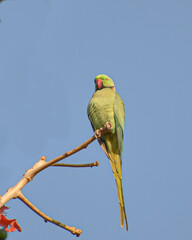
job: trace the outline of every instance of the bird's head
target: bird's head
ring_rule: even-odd
[[[106,75],[102,74],[101,74],[97,76],[96,77],[94,81],[95,81],[95,88],[96,92],[98,90],[100,90],[104,88],[110,88],[115,91],[115,88],[114,83],[112,79]]]

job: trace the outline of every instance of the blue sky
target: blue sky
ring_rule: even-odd
[[[100,73],[106,73],[115,81],[117,91],[124,100],[126,111],[123,163],[123,178],[124,194],[129,227],[128,232],[120,228],[119,210],[115,184],[109,162],[96,141],[87,148],[64,162],[75,163],[100,162],[100,166],[96,168],[74,169],[50,168],[37,175],[34,180],[23,189],[23,193],[38,207],[51,217],[71,226],[75,226],[83,230],[81,238],[85,240],[108,239],[178,240],[183,239],[188,240],[192,239],[192,206],[192,192],[191,188],[192,176],[192,129],[191,125],[192,119],[192,74],[191,70],[192,62],[192,2],[188,0],[137,1],[129,0],[66,1],[58,0],[14,1],[8,0],[0,3],[0,95],[1,109],[0,132],[0,194],[2,195],[21,178],[26,169],[30,168],[44,154],[49,160],[79,145],[93,134],[86,112],[88,103],[94,91],[94,77]],[[22,233],[16,232],[9,235],[9,240],[68,239],[76,239],[73,235],[64,230],[44,221],[18,200],[12,200],[7,204],[10,208],[7,217],[17,219],[22,228]]]

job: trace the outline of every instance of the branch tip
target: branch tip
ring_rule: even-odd
[[[71,227],[71,232],[72,234],[77,236],[78,237],[81,235],[82,231],[83,230],[78,229],[75,227]]]
[[[46,156],[41,156],[40,161],[46,161]]]
[[[97,162],[94,162],[94,166],[99,166],[99,161],[95,161]]]

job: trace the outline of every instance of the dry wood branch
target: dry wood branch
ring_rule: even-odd
[[[50,222],[60,227],[66,229],[64,230],[70,231],[70,232],[78,237],[79,237],[82,231],[83,230],[78,229],[75,227],[71,227],[67,225],[63,224],[60,222],[54,219],[53,219],[42,212],[36,207],[23,195],[21,191],[18,194],[17,198],[18,198],[23,202],[36,213],[41,217],[43,218],[45,222]]]
[[[30,169],[26,171],[26,172],[19,182],[13,187],[9,189],[8,190],[1,198],[0,196],[0,208],[6,204],[6,203],[12,199],[17,198],[18,198],[22,201],[34,211],[39,215],[45,219],[47,221],[49,221],[59,226],[64,228],[69,231],[78,236],[81,234],[81,230],[77,229],[74,227],[70,227],[50,218],[44,214],[34,206],[25,198],[21,192],[21,189],[29,182],[33,180],[34,176],[46,168],[55,164],[61,160],[70,156],[85,148],[96,139],[101,137],[102,135],[103,134],[110,130],[112,127],[111,123],[107,122],[104,127],[99,129],[95,131],[95,135],[93,136],[82,144],[74,149],[63,154],[47,162],[46,161],[46,157],[42,156],[38,162],[34,164],[34,166]],[[86,167],[84,166],[80,165],[82,166],[80,167]],[[96,162],[97,166],[98,162]]]
[[[51,166],[53,166],[56,167],[54,166],[61,167],[79,167],[77,168],[82,167],[90,167],[99,166],[99,162],[97,161],[93,163],[81,164],[68,164],[60,163],[56,163]]]

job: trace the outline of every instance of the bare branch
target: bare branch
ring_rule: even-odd
[[[28,200],[27,200],[21,192],[21,189],[29,182],[33,180],[34,176],[43,170],[50,166],[54,166],[75,167],[89,167],[98,166],[99,164],[98,162],[87,164],[81,164],[77,165],[69,164],[64,164],[60,165],[56,164],[57,162],[70,156],[85,148],[91,143],[98,138],[99,138],[105,133],[110,130],[111,130],[112,126],[110,122],[107,122],[104,127],[99,129],[95,131],[95,135],[93,136],[82,144],[74,149],[63,154],[47,162],[46,161],[46,157],[42,156],[38,162],[34,164],[34,166],[30,169],[26,171],[26,172],[18,183],[13,187],[9,189],[8,190],[1,198],[0,196],[0,208],[6,204],[6,203],[12,199],[17,198],[18,198],[22,201],[34,211],[43,218],[47,221],[49,221],[69,231],[73,234],[77,236],[80,236],[81,232],[81,230],[63,224],[49,217],[43,213],[38,209]]]
[[[41,217],[43,218],[45,222],[50,222],[60,227],[66,229],[64,230],[70,231],[70,232],[78,237],[79,237],[82,231],[83,230],[78,229],[74,227],[71,227],[67,225],[63,224],[62,223],[58,221],[53,219],[42,212],[36,207],[23,195],[21,191],[20,191],[17,196],[17,198],[18,198],[23,202],[36,213]]]
[[[52,166],[56,167],[54,166],[61,167],[90,167],[99,166],[99,162],[97,161],[93,163],[81,164],[68,164],[60,163],[56,163],[50,166]]]

